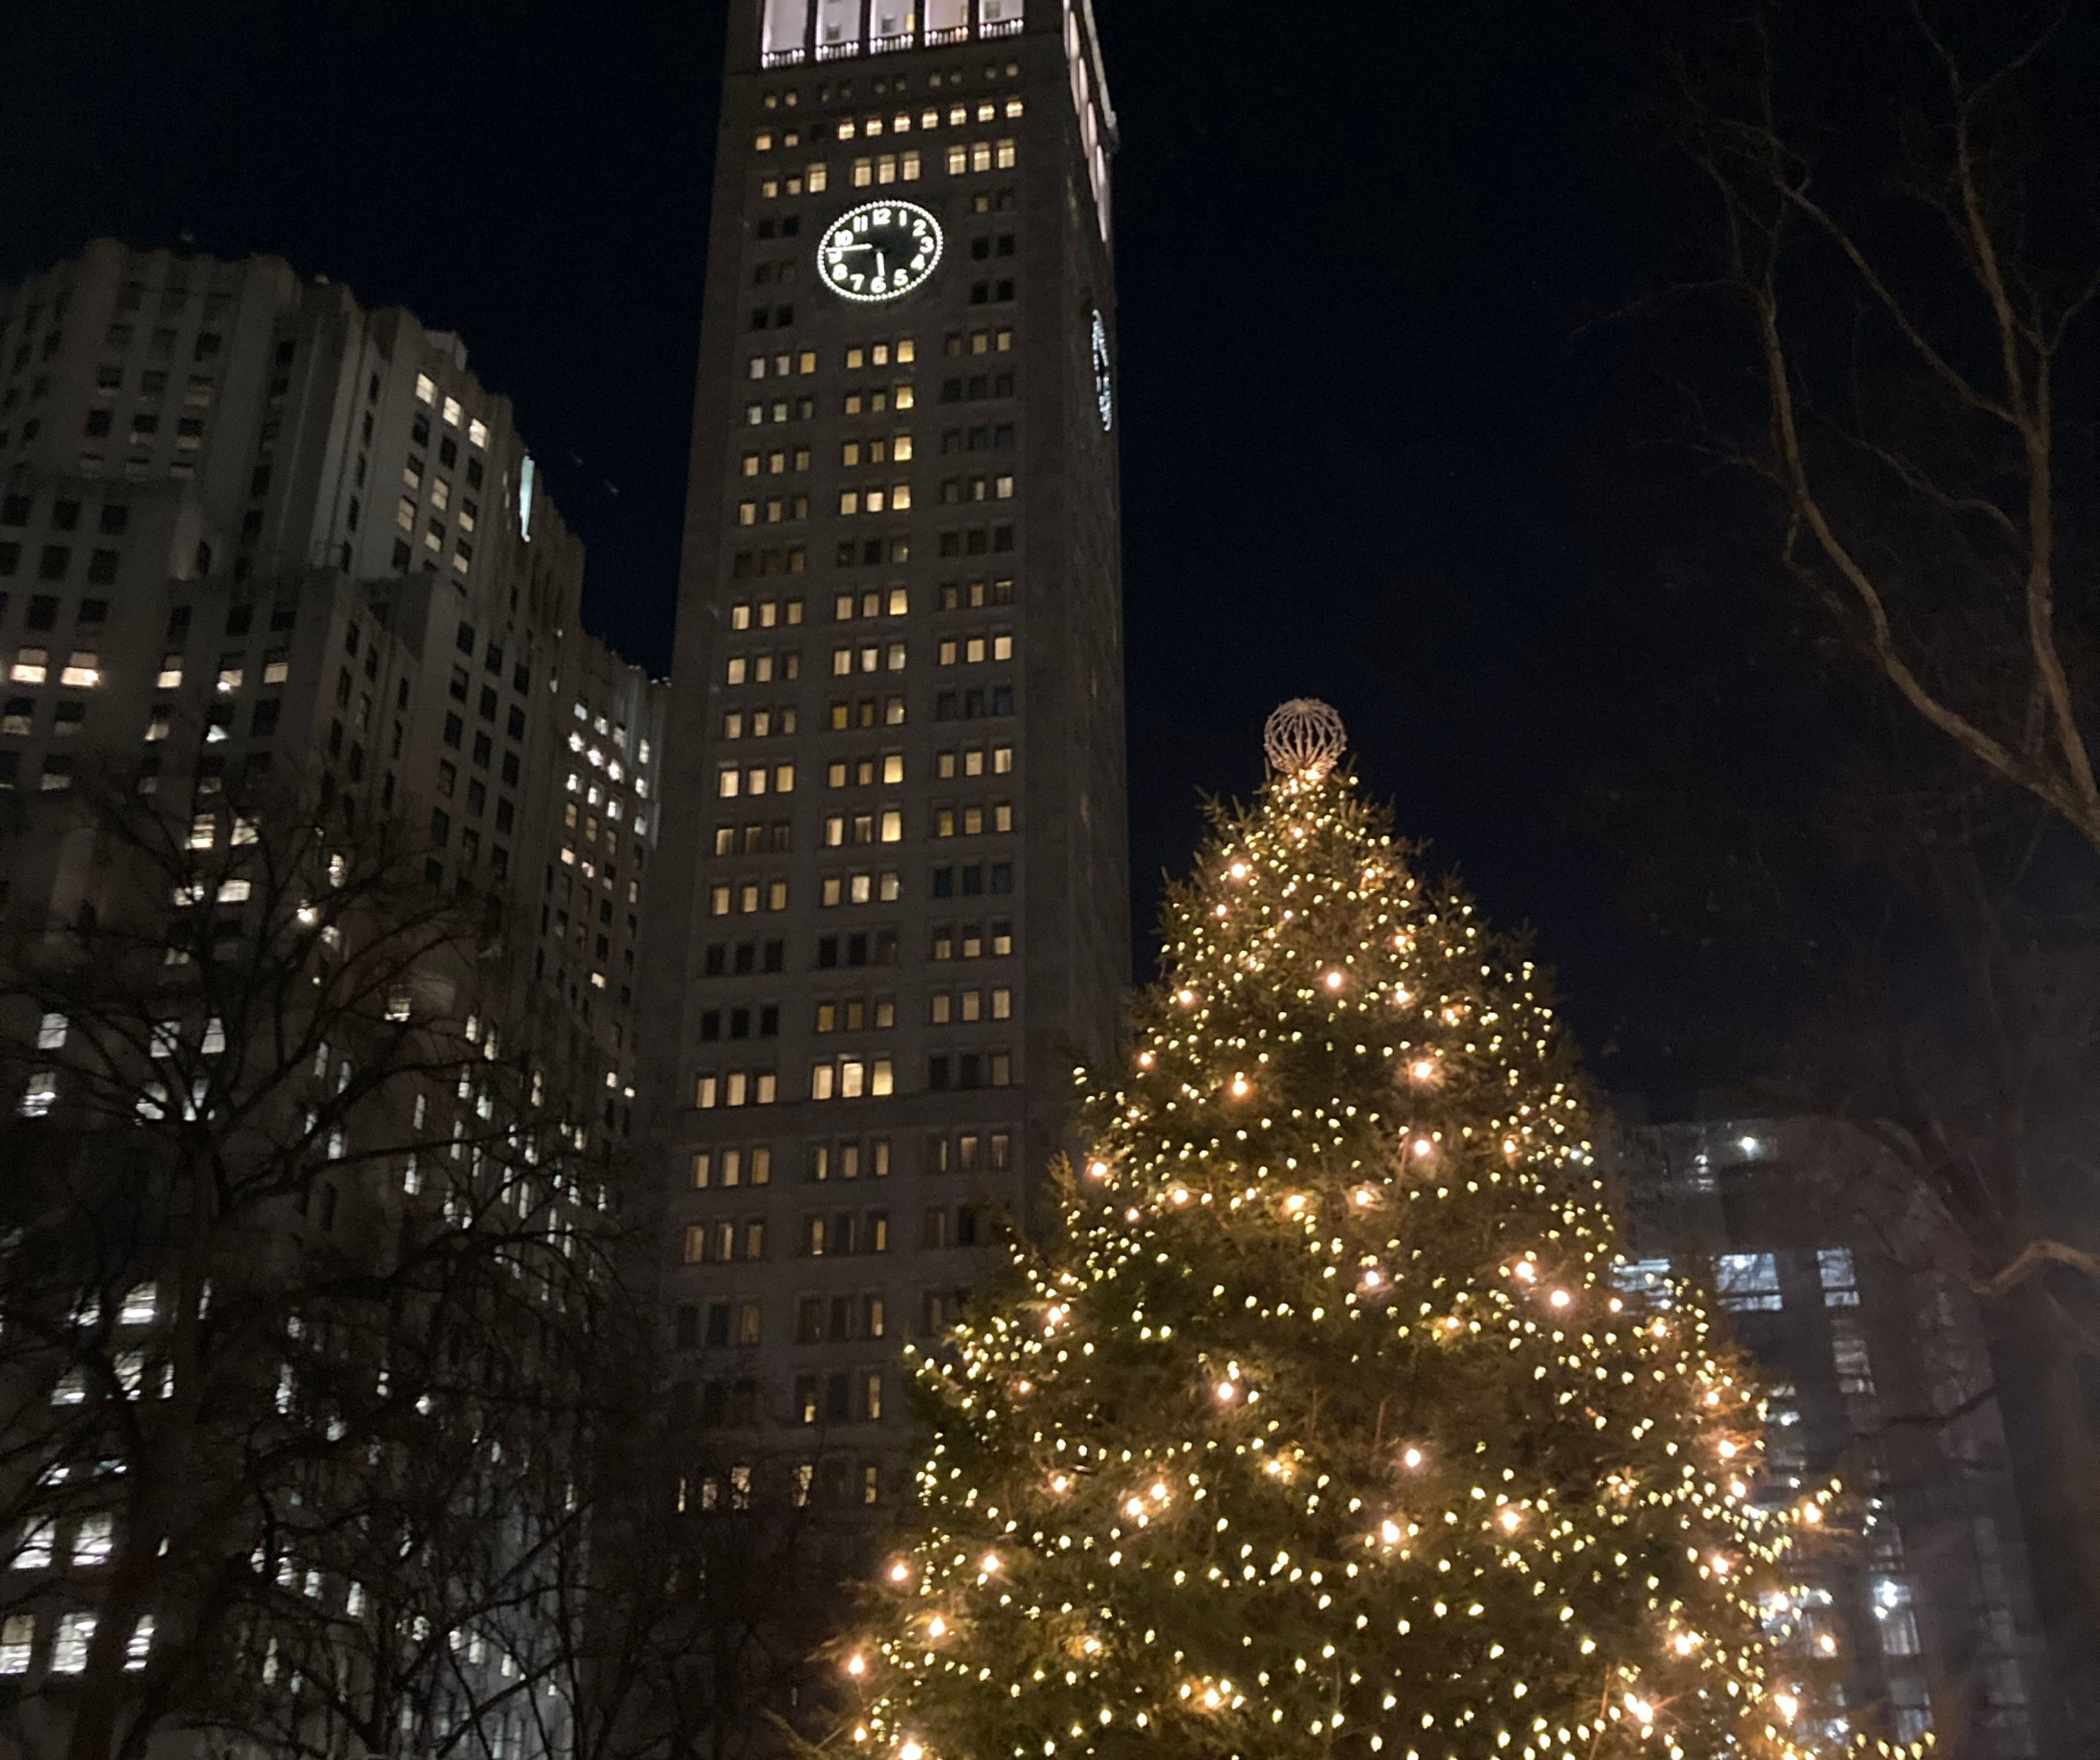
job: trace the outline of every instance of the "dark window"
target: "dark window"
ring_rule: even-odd
[[[784,940],[768,940],[764,945],[763,971],[770,974],[781,972],[784,968]]]
[[[17,542],[0,543],[0,578],[13,577],[19,571],[21,553],[21,545]]]
[[[281,699],[270,698],[259,701],[255,704],[252,713],[250,732],[253,737],[267,737],[274,734],[278,726],[281,706]]]
[[[478,705],[479,718],[493,724],[498,704],[498,693],[494,687],[484,686],[481,691]]]
[[[730,1305],[727,1302],[716,1302],[710,1304],[708,1313],[705,1342],[708,1347],[725,1347],[728,1344],[730,1334]]]
[[[990,865],[990,891],[994,894],[1011,893],[1012,887],[1012,863],[1009,860],[996,862]]]
[[[461,745],[464,730],[463,719],[457,713],[448,713],[445,720],[443,733],[443,743],[448,747],[457,750]]]
[[[748,975],[754,970],[757,950],[754,943],[739,943],[735,946],[733,966],[735,973],[739,975]]]
[[[441,848],[448,841],[450,825],[449,814],[443,808],[433,808],[430,820],[430,841]]]
[[[470,624],[462,623],[458,626],[456,636],[456,646],[460,653],[470,656],[475,650],[477,638],[475,631]]]
[[[508,797],[498,799],[495,818],[496,830],[500,834],[508,834],[513,828],[514,812],[514,803]]]
[[[84,426],[84,433],[87,437],[98,438],[107,436],[111,431],[112,411],[106,408],[91,410],[88,412]]]
[[[25,618],[26,628],[33,631],[50,631],[55,626],[59,601],[55,596],[37,595],[29,599]]]
[[[942,867],[933,869],[931,895],[937,898],[952,897],[954,891],[954,872],[951,868]]]
[[[69,570],[72,551],[68,546],[52,545],[43,548],[40,561],[39,578],[48,582],[64,579]]]
[[[86,599],[82,601],[76,619],[84,631],[106,623],[108,612],[108,601],[102,599]]]
[[[839,936],[827,935],[818,939],[816,964],[819,969],[836,968],[839,963]]]
[[[514,705],[509,709],[505,730],[507,737],[513,739],[523,739],[525,728],[525,712],[522,706]]]
[[[108,503],[100,510],[99,526],[104,535],[120,535],[126,530],[128,524],[128,506],[121,503]]]
[[[928,1088],[933,1091],[946,1091],[950,1085],[950,1059],[946,1054],[937,1054],[929,1058],[928,1070]]]
[[[120,553],[116,549],[99,548],[91,552],[87,574],[88,582],[96,584],[110,584],[117,579]]]
[[[473,762],[478,767],[487,768],[492,755],[492,746],[489,735],[478,732],[474,737],[473,750]]]
[[[699,1038],[702,1042],[712,1042],[721,1040],[722,1017],[721,1010],[717,1009],[704,1011],[701,1017]]]
[[[726,944],[719,943],[708,944],[704,951],[704,973],[708,976],[723,975],[726,966]]]
[[[32,507],[32,497],[21,495],[8,495],[0,499],[0,526],[22,526],[28,523]]]
[[[78,499],[60,499],[54,501],[50,522],[55,530],[70,532],[77,528],[82,504]]]

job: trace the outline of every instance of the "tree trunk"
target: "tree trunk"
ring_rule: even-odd
[[[2032,1366],[2045,1476],[2044,1502],[2052,1542],[2062,1551],[2076,1594],[2080,1631],[2075,1635],[2074,1652],[2100,1652],[2100,1440],[2093,1433],[2081,1384],[2080,1360],[2047,1292],[2035,1283],[2023,1289],[2012,1307],[2013,1334]]]

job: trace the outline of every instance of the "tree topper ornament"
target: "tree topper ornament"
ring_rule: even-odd
[[[1346,746],[1346,733],[1339,712],[1325,702],[1315,698],[1297,698],[1286,702],[1272,712],[1264,726],[1264,745],[1268,764],[1275,773],[1309,783],[1321,780],[1331,771]]]

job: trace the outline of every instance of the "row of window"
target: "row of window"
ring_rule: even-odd
[[[812,1066],[809,1097],[812,1101],[889,1097],[897,1092],[893,1060],[854,1055],[816,1061]],[[931,1092],[1008,1087],[1012,1084],[1012,1054],[1006,1049],[932,1054],[928,1059],[925,1087]],[[778,1071],[760,1069],[705,1071],[695,1076],[694,1106],[699,1110],[771,1105],[779,1098]]]
[[[934,961],[1011,957],[1014,941],[1011,919],[937,924],[929,932],[929,957]],[[763,941],[711,942],[703,950],[703,975],[709,977],[779,974],[785,970],[785,939],[776,939]],[[896,965],[900,948],[895,930],[819,936],[815,965],[820,970]]]
[[[60,583],[70,578],[75,552],[73,547],[63,544],[47,544],[42,547],[38,562],[37,579],[46,583]],[[90,551],[84,577],[90,584],[107,585],[116,581],[121,555],[116,548],[104,548]],[[0,579],[12,579],[21,571],[24,552],[20,542],[0,542]]]
[[[95,1613],[77,1610],[60,1613],[53,1626],[47,1667],[53,1674],[76,1674],[84,1672],[98,1621]],[[0,1618],[0,1678],[29,1674],[34,1658],[38,1620],[34,1613],[18,1613]],[[147,1667],[155,1627],[152,1614],[142,1615],[126,1642],[125,1668],[136,1672]]]

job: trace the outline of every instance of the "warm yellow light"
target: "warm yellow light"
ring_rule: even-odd
[[[1428,1138],[1417,1138],[1413,1146],[1413,1152],[1418,1159],[1427,1157],[1432,1151],[1432,1144]]]
[[[1303,1195],[1293,1194],[1284,1199],[1284,1207],[1288,1212],[1295,1213],[1303,1208],[1306,1200]]]
[[[1089,1163],[1088,1171],[1091,1177],[1098,1179],[1105,1177],[1110,1171],[1109,1165],[1105,1161],[1096,1159]]]
[[[1837,1639],[1833,1635],[1826,1633],[1820,1635],[1817,1640],[1817,1648],[1820,1652],[1826,1656],[1834,1655],[1838,1648]]]
[[[1176,1001],[1185,1006],[1193,1005],[1196,999],[1196,994],[1192,988],[1184,988],[1176,992]]]
[[[1221,1402],[1230,1402],[1237,1397],[1237,1390],[1230,1381],[1222,1381],[1216,1384],[1215,1396]]]
[[[1625,1697],[1626,1708],[1637,1721],[1644,1725],[1650,1723],[1654,1717],[1654,1709],[1648,1703],[1633,1694],[1628,1693]]]
[[[1251,1085],[1243,1073],[1235,1073],[1230,1084],[1229,1090],[1233,1098],[1243,1098],[1250,1090]]]
[[[1436,1072],[1436,1067],[1432,1060],[1425,1058],[1415,1060],[1410,1065],[1409,1072],[1412,1078],[1418,1081],[1425,1082],[1432,1079]]]
[[[1552,1306],[1557,1309],[1564,1309],[1571,1304],[1573,1298],[1570,1292],[1564,1289],[1556,1289],[1551,1292],[1549,1300]]]
[[[1236,861],[1232,864],[1229,871],[1231,878],[1235,880],[1245,879],[1248,870],[1246,864],[1242,861]]]
[[[1070,1481],[1067,1476],[1061,1473],[1053,1475],[1050,1482],[1052,1489],[1055,1492],[1061,1494],[1069,1489]]]
[[[1718,1444],[1718,1452],[1723,1459],[1732,1459],[1737,1452],[1737,1446],[1732,1441],[1724,1440]]]
[[[1507,1508],[1502,1511],[1499,1519],[1506,1531],[1514,1533],[1520,1523],[1520,1516],[1515,1508]]]
[[[1374,1201],[1374,1194],[1369,1188],[1358,1188],[1353,1195],[1354,1202],[1361,1208],[1370,1206]]]
[[[1514,1268],[1515,1275],[1522,1281],[1531,1282],[1536,1278],[1536,1268],[1530,1261],[1520,1261]]]
[[[928,1630],[930,1636],[937,1639],[944,1635],[947,1629],[946,1623],[942,1616],[934,1615],[929,1622]]]
[[[1330,970],[1326,975],[1325,981],[1328,988],[1331,991],[1337,991],[1342,987],[1343,981],[1343,974],[1338,970]]]
[[[1823,1518],[1823,1512],[1820,1505],[1813,1502],[1807,1502],[1802,1506],[1800,1512],[1802,1520],[1807,1525],[1819,1525]]]
[[[1410,1446],[1404,1450],[1401,1459],[1404,1465],[1410,1469],[1418,1468],[1423,1463],[1424,1458],[1423,1453],[1418,1447]]]
[[[1800,1703],[1793,1693],[1782,1690],[1774,1695],[1774,1703],[1782,1717],[1790,1721],[1797,1716]]]
[[[907,1740],[900,1749],[900,1760],[923,1760],[924,1749],[916,1740]]]
[[[1155,1501],[1164,1501],[1169,1495],[1168,1489],[1164,1483],[1155,1482],[1150,1489],[1150,1494]]]
[[[1396,1544],[1401,1538],[1401,1531],[1396,1524],[1389,1519],[1381,1524],[1380,1536],[1387,1545]]]
[[[865,1673],[866,1664],[863,1657],[856,1653],[848,1660],[845,1665],[845,1671],[850,1675],[857,1677]]]
[[[1674,1640],[1674,1647],[1679,1656],[1689,1656],[1701,1641],[1697,1635],[1686,1632],[1678,1634]]]
[[[910,1573],[908,1566],[899,1561],[893,1565],[890,1573],[892,1581],[901,1583],[909,1579]]]
[[[1140,1498],[1134,1496],[1128,1499],[1125,1506],[1125,1515],[1134,1517],[1141,1515],[1144,1510],[1143,1501]]]
[[[1177,1205],[1187,1203],[1190,1195],[1185,1187],[1176,1187],[1171,1194],[1172,1201]]]

